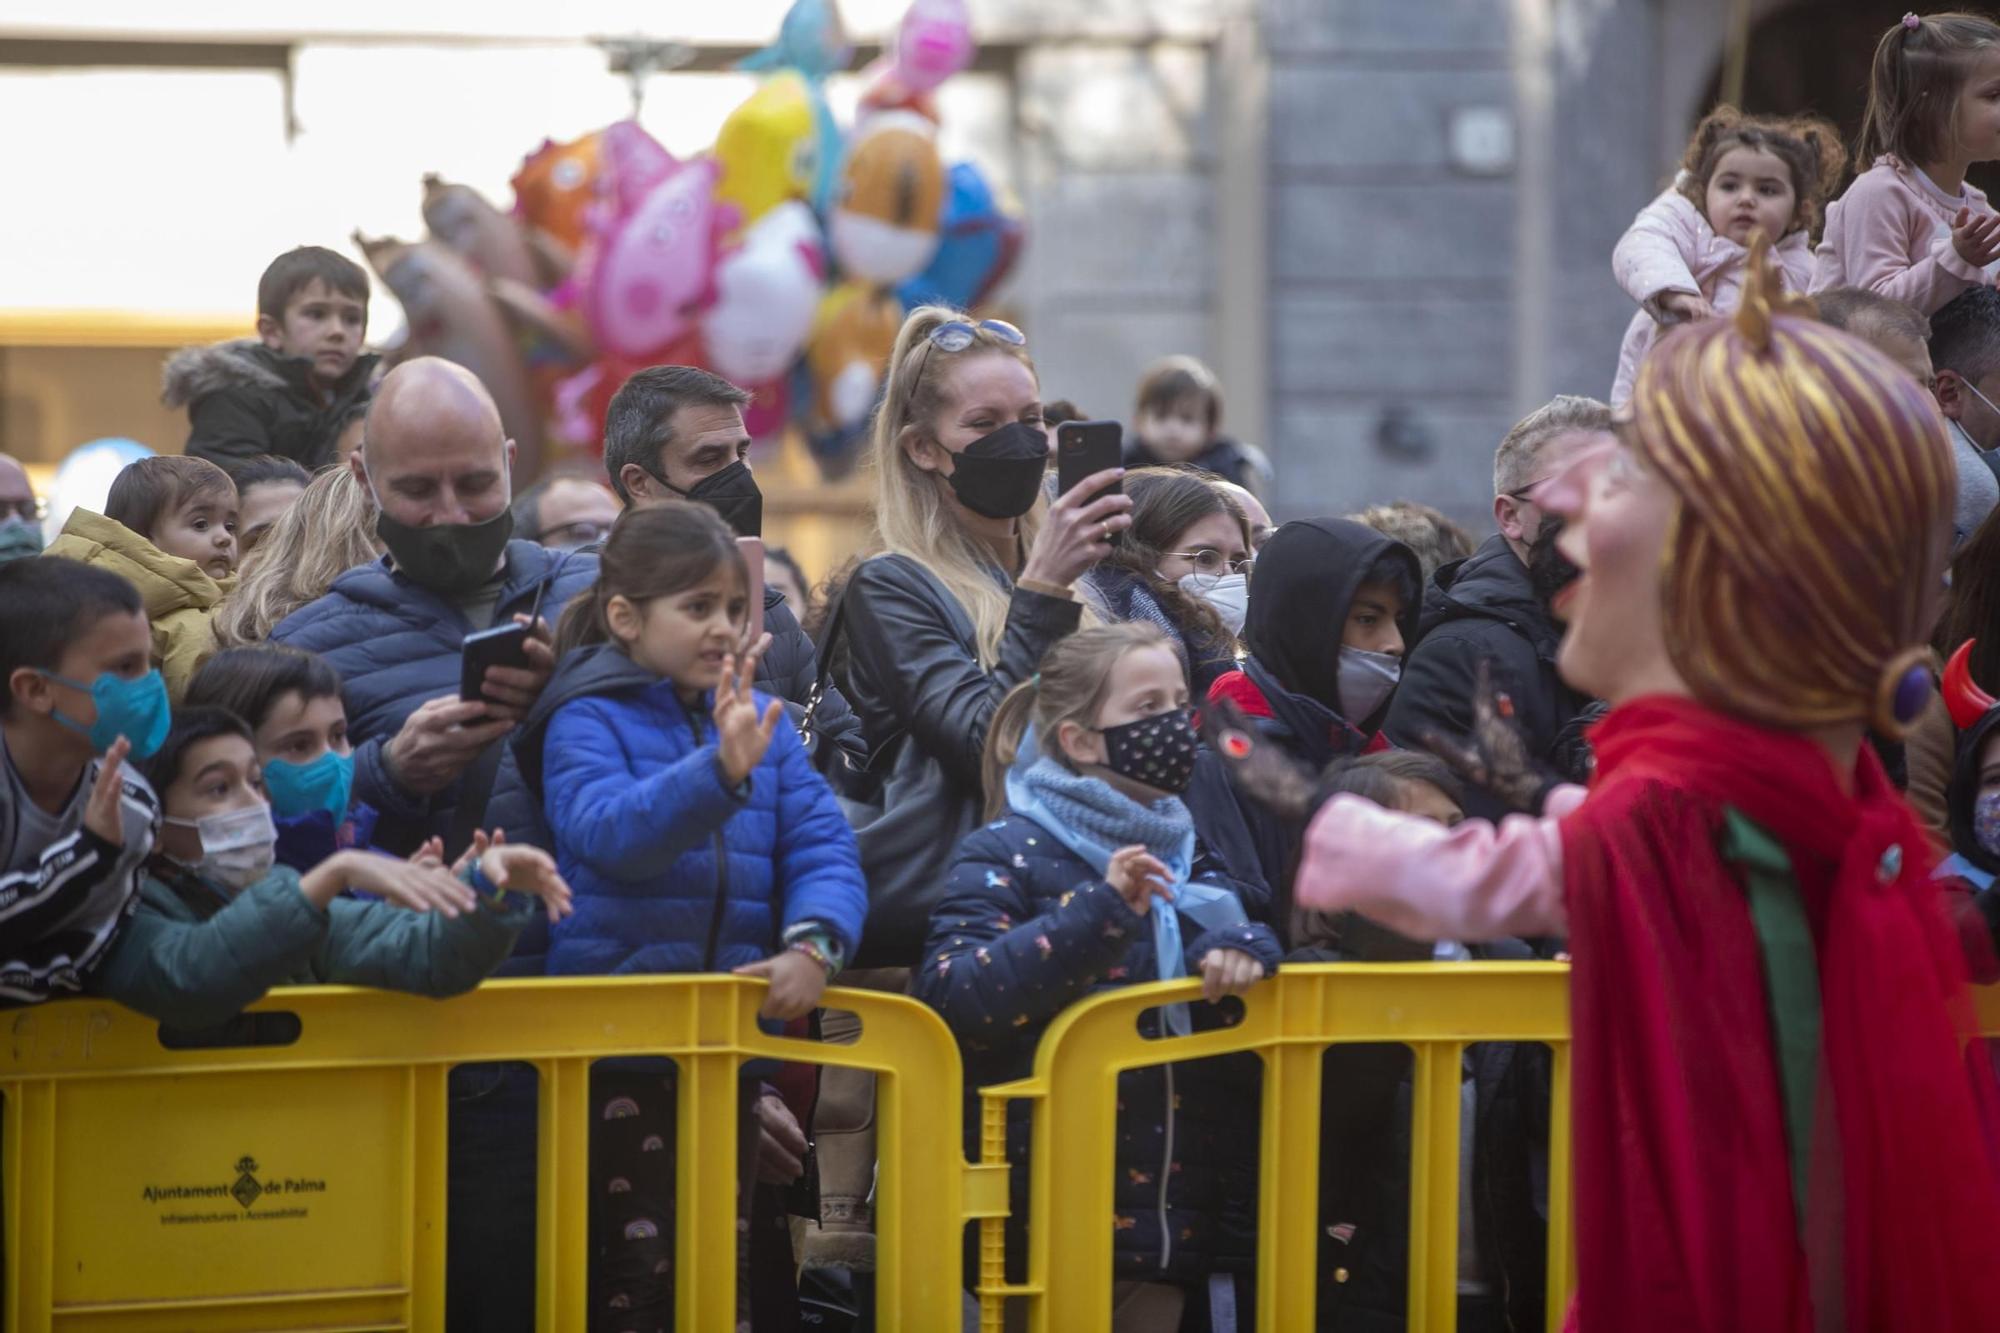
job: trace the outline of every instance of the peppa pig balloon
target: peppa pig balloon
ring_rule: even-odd
[[[710,299],[717,224],[712,190],[721,168],[711,159],[703,158],[681,165],[652,188],[631,212],[607,220],[580,278],[584,307],[599,348],[616,356],[644,358],[691,330],[698,312]]]
[[[889,54],[897,80],[913,93],[926,93],[971,64],[976,49],[965,0],[913,0],[894,34]]]
[[[945,178],[930,122],[910,112],[888,112],[871,119],[855,136],[844,164],[840,196],[829,223],[830,245],[845,276],[893,286],[924,270],[936,252]]]
[[[961,309],[972,309],[984,302],[1012,268],[1024,240],[1024,224],[1013,211],[1003,206],[977,165],[963,161],[952,166],[938,252],[924,272],[899,286],[898,294],[907,308],[939,303]]]
[[[714,153],[723,170],[715,192],[718,198],[736,205],[746,226],[786,200],[809,198],[818,174],[819,135],[811,89],[803,77],[793,71],[780,71],[767,79],[725,119],[716,137]]]
[[[612,124],[602,132],[599,169],[595,185],[594,215],[616,217],[630,213],[658,184],[672,174],[679,164],[674,157],[635,121],[629,119]]]
[[[743,386],[764,385],[781,377],[796,358],[812,326],[821,296],[825,263],[815,222],[808,206],[798,200],[779,204],[745,234],[742,246],[719,261],[716,271],[717,302],[701,320],[706,364],[717,373]]]

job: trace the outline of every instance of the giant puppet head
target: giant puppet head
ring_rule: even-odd
[[[1797,731],[1864,722],[1889,738],[1902,736],[1929,699],[1928,637],[1941,597],[1955,491],[1954,463],[1941,416],[1925,387],[1875,349],[1812,318],[1810,302],[1783,294],[1762,237],[1754,240],[1741,305],[1734,315],[1682,327],[1663,338],[1640,368],[1623,449],[1599,468],[1562,548],[1586,571],[1579,588],[1562,599],[1571,622],[1559,662],[1570,683],[1612,697],[1679,685],[1710,706],[1763,725]]]

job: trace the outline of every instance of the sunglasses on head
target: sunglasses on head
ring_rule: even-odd
[[[987,318],[974,324],[958,320],[945,321],[929,331],[923,357],[910,383],[912,391],[921,382],[933,349],[954,353],[964,351],[977,341],[981,330],[1011,346],[1024,347],[1027,342],[1025,334],[1017,327],[1005,321]]]

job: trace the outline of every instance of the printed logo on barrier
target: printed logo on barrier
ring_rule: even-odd
[[[293,1220],[311,1216],[304,1196],[327,1194],[328,1185],[325,1179],[265,1174],[254,1156],[245,1153],[234,1162],[234,1180],[224,1179],[211,1183],[146,1185],[141,1189],[144,1203],[167,1205],[158,1217],[161,1225],[175,1225]],[[239,1212],[213,1206],[224,1201],[236,1202]],[[212,1202],[206,1210],[201,1207],[204,1200]]]

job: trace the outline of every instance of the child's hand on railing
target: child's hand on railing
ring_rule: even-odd
[[[770,983],[770,991],[760,1011],[761,1017],[781,1021],[788,1021],[806,1014],[816,1007],[828,981],[826,968],[808,953],[795,948],[787,948],[766,959],[733,969],[735,975],[767,978]]]
[[[1231,948],[1210,949],[1202,958],[1200,965],[1203,981],[1203,998],[1212,1003],[1226,996],[1242,994],[1266,975],[1263,964],[1250,954]]]
[[[540,849],[523,845],[509,846],[504,843],[504,835],[498,832],[479,855],[480,872],[488,882],[501,889],[541,898],[549,920],[553,923],[573,913],[572,893],[552,858]]]

